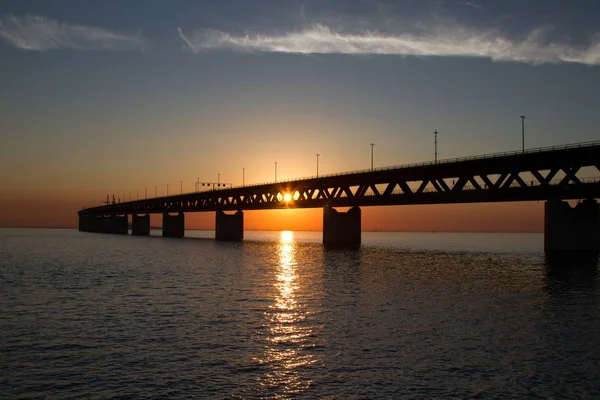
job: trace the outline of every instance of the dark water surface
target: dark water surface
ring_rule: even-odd
[[[600,296],[597,257],[549,259],[542,252],[542,235],[365,233],[360,251],[323,250],[319,233],[289,232],[248,232],[244,243],[225,243],[207,239],[213,232],[187,232],[196,238],[127,237],[62,230],[0,230],[0,398],[320,398],[339,399],[424,398],[600,398]]]

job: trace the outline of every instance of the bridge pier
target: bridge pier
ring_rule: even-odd
[[[118,234],[122,234],[127,235],[128,233],[128,216],[126,215],[120,216],[114,214],[107,218],[108,225],[106,233]]]
[[[162,236],[167,237],[182,238],[184,235],[184,213],[180,212],[175,215],[170,215],[168,212],[163,213]]]
[[[361,211],[359,207],[352,207],[347,213],[341,213],[329,206],[323,208],[323,242],[325,246],[358,247],[361,243]]]
[[[95,216],[97,217],[93,217],[92,224],[92,232],[99,233],[106,233],[108,224],[107,223],[107,217],[105,216]]]
[[[141,236],[148,236],[150,233],[150,215],[148,214],[142,215],[132,214],[132,235]]]
[[[115,214],[108,216],[98,216],[88,215],[79,217],[79,230],[81,231],[99,233],[122,234],[128,234],[128,222],[127,215],[120,216]]]
[[[567,202],[557,199],[550,199],[545,204],[545,220],[544,247],[546,252],[565,251],[592,251],[596,252],[600,251],[600,208],[596,200],[592,199],[587,199],[572,208]]]
[[[218,210],[216,213],[216,220],[215,237],[217,240],[230,241],[239,241],[243,240],[243,211],[239,210],[233,214],[226,214],[222,211]]]
[[[78,229],[79,231],[88,232],[94,232],[94,227],[95,227],[94,223],[95,217],[90,215],[80,215],[79,218],[78,225]]]

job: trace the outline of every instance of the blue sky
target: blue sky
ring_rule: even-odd
[[[5,0],[0,3],[0,93],[2,145],[0,149],[0,178],[9,190],[2,195],[4,200],[42,194],[52,199],[75,198],[80,202],[94,202],[106,192],[126,192],[149,188],[179,187],[181,179],[190,191],[196,179],[211,180],[219,173],[227,183],[240,184],[243,167],[249,183],[271,180],[276,160],[280,180],[315,174],[315,153],[320,153],[320,172],[325,173],[366,168],[370,161],[370,142],[375,143],[375,165],[383,166],[430,160],[433,156],[433,130],[438,129],[440,159],[518,149],[521,144],[521,114],[526,114],[526,147],[538,147],[598,139],[600,88],[600,4],[596,1],[453,1],[449,0],[351,1],[49,1]]]

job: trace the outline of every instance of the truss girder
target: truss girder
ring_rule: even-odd
[[[582,169],[589,167],[600,172],[600,145],[579,150],[573,149],[564,152],[527,154],[487,159],[358,173],[272,184],[242,187],[234,189],[214,190],[164,198],[148,199],[85,209],[80,214],[106,215],[113,214],[230,210],[322,207],[326,205],[334,206],[453,203],[470,202],[543,200],[553,195],[565,198],[600,197],[600,182],[582,178]],[[288,192],[295,199],[286,203],[283,196]]]

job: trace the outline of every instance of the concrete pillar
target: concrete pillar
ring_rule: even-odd
[[[111,222],[110,217],[104,216],[99,216],[96,222],[97,228],[96,232],[101,233],[110,233],[111,229]]]
[[[328,246],[359,247],[361,243],[361,211],[359,207],[353,207],[348,212],[344,213],[339,212],[327,205],[323,211],[323,243]]]
[[[90,216],[86,215],[79,215],[78,220],[78,230],[81,231],[86,232],[90,232],[91,230]]]
[[[150,233],[150,215],[148,214],[142,215],[132,214],[132,235],[141,236],[148,236]]]
[[[118,234],[122,234],[127,235],[128,233],[128,215],[119,216],[114,214],[107,218],[109,222],[108,230],[106,233]]]
[[[215,237],[217,240],[232,241],[239,241],[243,240],[243,212],[240,210],[233,214],[226,214],[221,211],[216,211],[216,222]]]
[[[545,221],[544,246],[546,252],[561,251],[600,251],[600,209],[598,203],[592,199],[585,200],[572,208],[568,203],[557,199],[550,199],[545,204]]]
[[[84,215],[79,217],[79,230],[85,232],[97,232],[98,228],[97,217],[96,217],[92,215]]]
[[[94,216],[93,219],[92,226],[93,226],[91,231],[97,233],[109,233],[109,217],[103,216]]]
[[[180,238],[184,237],[184,213],[181,212],[175,215],[171,215],[168,213],[163,213],[162,237],[171,237]]]

